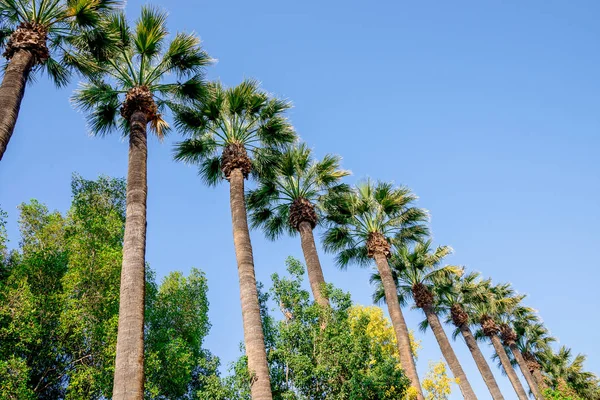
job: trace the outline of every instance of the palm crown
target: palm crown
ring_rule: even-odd
[[[419,240],[428,234],[428,229],[424,223],[428,220],[428,212],[412,205],[417,198],[407,187],[394,187],[391,183],[377,182],[367,180],[357,185],[351,193],[334,196],[325,202],[325,208],[327,212],[327,219],[330,225],[324,236],[324,248],[330,252],[337,252],[337,264],[342,268],[346,268],[352,261],[363,266],[369,264],[369,258],[373,256],[373,247],[379,246],[384,253],[390,255],[390,245],[400,245],[410,243]]]
[[[251,173],[257,176],[262,176],[273,169],[282,150],[297,139],[293,128],[283,113],[292,106],[289,102],[271,97],[259,88],[258,82],[254,80],[247,80],[235,87],[226,89],[218,82],[209,84],[207,97],[202,103],[191,106],[180,106],[176,108],[176,124],[182,131],[189,133],[191,137],[177,144],[175,151],[175,159],[200,165],[200,174],[207,184],[215,185],[223,178],[228,178],[230,172],[236,168],[241,168],[246,178]]]
[[[398,292],[398,298],[401,306],[407,305],[410,300],[415,300],[418,307],[427,306],[433,306],[433,292],[440,287],[441,283],[454,277],[461,277],[464,268],[450,265],[444,266],[440,265],[444,258],[452,252],[452,248],[448,246],[440,246],[432,250],[432,240],[417,243],[412,250],[406,245],[398,247],[390,259],[390,265],[395,279]],[[376,289],[373,295],[374,302],[378,303],[384,300],[385,296],[379,273],[374,273],[370,279],[371,283],[375,283]]]
[[[340,169],[340,157],[332,155],[327,155],[321,160],[317,161],[312,157],[311,150],[303,143],[299,145],[291,147],[283,153],[273,173],[261,180],[257,189],[250,191],[247,199],[253,228],[261,227],[269,239],[274,240],[284,232],[293,236],[297,233],[299,224],[303,221],[308,221],[314,227],[323,220],[322,213],[321,201],[327,194],[338,194],[348,190],[348,186],[340,182],[342,178],[349,175],[349,171]]]
[[[72,68],[86,71],[88,68],[83,61],[88,57],[75,56],[83,49],[91,52],[100,58],[110,46],[111,36],[103,23],[106,17],[123,2],[115,0],[0,0],[0,18],[2,22],[0,29],[0,45],[5,49],[4,56],[9,59],[20,49],[28,49],[34,55],[34,65],[44,70],[57,86],[67,85]]]
[[[144,112],[152,130],[160,137],[168,130],[169,126],[160,115],[168,107],[173,107],[180,102],[186,102],[200,99],[205,92],[206,85],[203,81],[204,68],[213,61],[201,48],[199,39],[193,34],[178,33],[167,46],[168,33],[166,23],[167,14],[151,7],[143,7],[134,29],[130,28],[123,13],[112,14],[109,24],[111,31],[118,32],[119,39],[115,50],[108,59],[96,60],[94,77],[75,92],[73,99],[78,107],[88,112],[88,123],[93,133],[103,135],[120,126],[126,134],[129,126],[129,116],[136,110]],[[165,82],[165,78],[172,73],[182,81]]]

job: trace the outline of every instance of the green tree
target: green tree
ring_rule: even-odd
[[[68,268],[62,279],[63,292],[61,296],[63,302],[60,320],[61,343],[63,348],[55,357],[66,360],[62,371],[69,377],[69,384],[66,389],[66,398],[73,399],[111,397],[114,367],[119,305],[119,289],[126,207],[125,180],[101,177],[96,180],[87,180],[76,174],[72,180],[72,204],[69,212],[65,236],[68,252]]]
[[[398,299],[401,306],[406,306],[410,300],[414,301],[416,306],[422,310],[426,317],[426,323],[423,327],[429,326],[432,330],[444,357],[458,383],[460,389],[465,399],[476,399],[475,394],[443,328],[442,324],[438,316],[435,292],[439,289],[441,282],[449,277],[462,275],[464,269],[454,266],[440,266],[444,258],[453,250],[447,246],[440,246],[435,249],[431,248],[431,240],[421,243],[417,243],[412,250],[405,246],[397,247],[390,260],[391,266],[397,287]],[[377,288],[373,297],[375,302],[381,302],[385,297],[385,292],[379,274],[373,274],[370,281],[376,284]]]
[[[172,272],[166,277],[159,288],[149,290],[147,310],[146,366],[146,398],[155,399],[182,399],[194,394],[193,376],[196,370],[206,357],[201,343],[211,327],[208,318],[207,281],[203,273],[196,269],[192,269],[188,277],[184,277],[180,272]]]
[[[261,296],[261,300],[274,398],[290,400],[327,399],[379,400],[403,398],[409,383],[399,365],[397,347],[390,341],[395,340],[393,329],[382,313],[376,313],[367,307],[353,306],[349,294],[329,286],[330,306],[324,310],[318,303],[311,301],[309,292],[303,289],[304,266],[297,260],[289,258],[287,262],[289,276],[272,275],[273,285],[270,291]],[[249,387],[248,376],[244,363],[237,362],[234,366],[234,375],[229,384],[242,396],[235,396],[230,399],[249,399],[248,394],[243,392],[243,387]],[[277,305],[283,316],[282,320],[276,322],[267,310],[266,303],[269,298]],[[323,312],[328,313],[328,324],[323,327],[319,320]]]
[[[367,180],[357,185],[352,193],[333,197],[326,202],[327,218],[331,224],[324,236],[324,244],[326,251],[337,253],[336,263],[340,268],[345,269],[351,262],[366,267],[374,258],[384,288],[386,304],[396,333],[401,363],[411,381],[411,385],[417,390],[419,398],[423,398],[413,356],[412,358],[408,329],[398,301],[397,288],[388,262],[392,245],[402,245],[421,239],[429,233],[424,223],[427,219],[427,212],[412,205],[416,198],[407,187],[394,188],[392,184]]]
[[[92,79],[75,92],[73,99],[78,107],[88,113],[88,123],[93,134],[102,135],[120,127],[125,135],[129,135],[129,155],[127,185],[127,210],[124,239],[119,318],[113,398],[117,400],[126,399],[142,399],[144,390],[144,343],[144,305],[147,179],[147,126],[161,138],[169,127],[160,114],[176,101],[189,101],[201,98],[205,87],[202,77],[204,67],[212,61],[200,46],[199,39],[192,34],[178,33],[167,46],[166,14],[150,7],[144,7],[134,29],[130,28],[123,13],[113,15],[110,29],[119,33],[118,50],[97,65],[99,77]],[[167,77],[173,74],[181,78],[183,82],[166,82]]]
[[[244,189],[245,180],[251,173],[256,176],[264,176],[274,167],[282,149],[296,140],[294,130],[283,114],[291,106],[288,102],[270,97],[260,89],[256,81],[248,80],[233,88],[226,89],[219,83],[211,84],[208,95],[203,104],[190,107],[177,107],[177,126],[192,136],[177,145],[175,156],[177,160],[199,165],[201,176],[208,185],[213,186],[225,179],[229,182],[233,235],[240,285],[245,346],[252,382],[252,399],[257,400],[272,398],[271,388],[255,276],[253,255],[248,226]]]
[[[44,399],[60,398],[64,392],[59,382],[60,374],[56,371],[61,368],[63,363],[54,356],[55,349],[60,346],[60,334],[59,325],[61,304],[62,278],[67,268],[67,251],[64,238],[65,220],[58,212],[51,212],[42,204],[34,200],[29,203],[20,205],[20,230],[21,234],[20,251],[15,257],[10,273],[0,291],[0,359],[8,361],[3,364],[4,371],[0,374],[14,378],[13,389],[27,385],[28,392],[37,398]]]
[[[4,49],[4,56],[8,61],[0,89],[0,160],[2,159],[15,127],[27,82],[31,80],[30,74],[41,69],[59,87],[65,86],[69,81],[73,69],[87,69],[83,58],[74,56],[82,48],[100,57],[111,41],[103,26],[103,19],[122,2],[115,0],[1,0],[0,5],[0,17],[2,21],[0,32],[0,44]]]
[[[340,157],[327,154],[322,160],[316,161],[312,156],[310,149],[303,143],[289,149],[282,155],[274,173],[262,179],[257,189],[250,191],[247,199],[252,228],[262,228],[267,238],[275,240],[285,232],[294,237],[299,232],[310,284],[315,299],[321,306],[329,306],[325,291],[325,281],[313,233],[314,228],[323,221],[320,200],[330,192],[340,192],[346,190],[347,186],[341,183],[341,179],[351,173],[340,169]]]

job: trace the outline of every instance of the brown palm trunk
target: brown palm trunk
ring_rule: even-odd
[[[531,391],[536,399],[543,400],[544,398],[539,388],[529,370],[527,364],[522,355],[520,351],[514,342],[509,344],[509,347],[518,364],[520,369],[526,380]]]
[[[534,368],[532,374],[537,384],[541,391],[544,391],[547,387],[546,383],[539,368]]]
[[[464,399],[467,400],[478,400],[456,355],[437,315],[430,306],[422,308],[425,314],[443,355],[454,377],[459,379],[458,384]]]
[[[459,328],[466,343],[487,386],[493,399],[494,400],[505,400],[500,390],[493,374],[472,333],[468,325],[463,323]]]
[[[324,307],[329,307],[329,301],[324,292],[325,286],[325,281],[317,250],[313,233],[313,229],[310,223],[306,221],[304,221],[299,224],[298,229],[300,233],[302,249],[307,267],[307,271],[312,292],[315,299],[318,304]]]
[[[130,139],[126,199],[126,216],[120,289],[119,315],[113,393],[113,400],[142,400],[144,392],[144,324],[145,274],[147,177],[147,135],[146,131],[147,121],[146,114],[138,111],[132,114],[130,121]]]
[[[31,52],[27,50],[17,50],[8,63],[0,89],[0,160],[2,159],[7,147],[15,127],[29,74],[33,66],[34,58]]]
[[[386,302],[388,310],[396,335],[399,352],[401,366],[402,366],[411,382],[411,386],[417,390],[419,400],[424,399],[414,360],[412,356],[408,329],[399,304],[397,290],[387,258],[384,253],[378,252],[374,255],[384,289]]]
[[[500,339],[496,334],[490,337],[494,348],[500,359],[502,365],[517,395],[520,400],[528,400],[528,397],[513,367],[512,366],[503,346],[502,345]]]
[[[271,400],[272,396],[265,344],[256,283],[252,248],[248,226],[244,195],[244,176],[241,169],[237,168],[229,174],[230,188],[230,204],[232,217],[233,233],[240,285],[240,292],[246,352],[248,360],[248,367],[251,378],[251,394],[253,400]]]

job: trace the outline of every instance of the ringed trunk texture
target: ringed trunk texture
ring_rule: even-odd
[[[500,339],[496,334],[490,337],[494,348],[500,359],[502,365],[519,399],[520,400],[528,400],[528,397],[514,369],[511,364],[503,346],[502,345]]]
[[[417,390],[419,400],[424,399],[414,360],[412,356],[408,329],[399,304],[398,299],[397,290],[387,258],[385,254],[377,251],[374,255],[384,289],[387,307],[393,325],[397,340],[401,364],[411,382],[411,386]]]
[[[323,307],[329,307],[329,301],[324,292],[325,282],[313,233],[313,229],[310,223],[306,221],[302,221],[299,225],[298,229],[300,233],[302,249],[307,267],[307,271],[312,292],[317,303]]]
[[[29,50],[17,50],[8,63],[0,89],[0,160],[2,159],[14,130],[18,116],[25,89],[26,83],[31,70],[34,64],[34,56]]]
[[[147,187],[147,115],[143,112],[134,112],[130,118],[130,138],[126,197],[126,216],[120,289],[120,299],[113,395],[113,400],[142,400],[144,392],[144,310],[145,288],[145,266]]]
[[[544,398],[538,386],[529,370],[527,364],[520,351],[514,342],[509,343],[509,347],[518,364],[520,369],[526,380],[530,389],[534,396],[538,400],[543,400]]]
[[[233,233],[240,285],[240,295],[241,301],[245,344],[249,370],[251,378],[251,394],[253,400],[272,400],[270,380],[258,295],[256,283],[252,248],[249,233],[244,195],[244,174],[240,168],[234,168],[229,175],[230,189],[230,203],[232,218]]]
[[[493,400],[505,400],[500,390],[493,374],[485,357],[482,353],[468,325],[463,323],[459,328],[467,346],[468,347],[479,370],[489,390]]]
[[[442,353],[454,377],[459,379],[458,385],[465,400],[478,400],[459,361],[454,352],[437,314],[429,306],[423,308],[430,326],[438,343]]]

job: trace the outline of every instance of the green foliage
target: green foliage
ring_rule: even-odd
[[[339,194],[348,190],[348,186],[340,182],[342,178],[349,175],[349,171],[340,169],[340,156],[327,155],[321,160],[315,160],[312,155],[312,150],[303,143],[286,150],[281,156],[273,174],[261,178],[258,188],[248,193],[247,200],[251,223],[254,228],[262,228],[267,238],[274,240],[285,232],[293,236],[297,233],[297,229],[289,224],[290,207],[297,200],[308,200],[315,208],[318,217],[317,222],[321,222],[323,218],[318,214],[322,214],[321,200],[329,194]]]
[[[116,45],[107,57],[97,57],[89,61],[92,77],[74,93],[73,100],[76,106],[87,113],[88,126],[93,134],[104,135],[120,127],[124,135],[128,134],[129,121],[122,119],[119,110],[125,99],[125,95],[131,88],[147,88],[153,96],[159,112],[151,116],[150,127],[160,138],[168,131],[168,126],[161,116],[168,108],[174,106],[174,102],[198,100],[205,94],[204,68],[213,61],[206,52],[202,50],[199,38],[190,34],[178,33],[170,43],[166,43],[168,32],[166,25],[167,13],[145,5],[133,29],[128,23],[124,13],[117,13],[111,16],[107,29],[118,36]],[[173,82],[166,79],[172,75],[183,80]]]
[[[206,355],[202,348],[202,341],[210,329],[208,318],[207,282],[203,272],[193,268],[187,278],[177,271],[169,274],[158,289],[149,290],[146,318],[148,331],[145,342],[146,352],[146,397],[152,399],[178,399],[193,391],[192,383],[195,370],[205,361]]]
[[[267,331],[268,353],[274,399],[397,399],[403,396],[408,386],[408,380],[399,366],[395,346],[389,346],[387,341],[381,341],[381,335],[373,335],[372,314],[362,308],[353,309],[349,294],[329,286],[331,309],[324,309],[311,301],[309,293],[302,289],[303,268],[299,260],[287,259],[289,277],[272,276],[273,284],[270,295],[283,314],[283,320],[276,323],[269,317],[264,326]],[[243,359],[234,365],[234,383],[238,392],[245,382],[243,378],[245,373]],[[320,317],[324,312],[327,325],[322,325]],[[261,296],[262,301],[266,301],[266,296]]]
[[[33,23],[48,30],[47,46],[51,57],[47,60],[39,60],[38,64],[34,66],[34,73],[38,70],[45,73],[59,87],[65,86],[69,81],[73,69],[83,72],[87,70],[84,60],[89,58],[91,54],[100,54],[113,45],[112,35],[108,34],[105,21],[109,14],[122,5],[122,1],[114,0],[0,0],[0,17],[2,21],[2,28],[0,32],[0,47],[5,47],[9,37],[22,23]]]
[[[20,250],[8,256],[11,265],[0,284],[0,399],[99,399],[111,397],[117,331],[122,244],[125,218],[125,182],[121,179],[100,178],[92,182],[75,175],[72,182],[73,199],[72,205],[66,217],[51,211],[35,200],[20,206]],[[152,272],[148,272],[146,344],[148,399],[174,399],[203,398],[224,389],[218,374],[219,361],[201,347],[210,327],[208,317],[207,284],[203,273],[194,269],[188,278],[177,272],[169,274],[160,286],[156,285]],[[0,236],[4,246],[5,236]]]
[[[255,80],[247,79],[235,87],[226,88],[219,82],[209,83],[207,95],[201,102],[189,106],[181,105],[175,107],[175,122],[178,129],[190,135],[187,139],[175,145],[175,160],[198,165],[200,175],[206,184],[213,186],[217,184],[224,178],[221,170],[222,162],[222,152],[231,145],[241,146],[250,158],[252,165],[252,172],[256,177],[271,173],[277,164],[282,149],[296,140],[295,131],[285,116],[285,112],[292,106],[289,102],[268,95]]]
[[[428,229],[425,224],[428,218],[427,212],[413,205],[417,198],[407,187],[395,187],[389,183],[367,180],[358,184],[351,193],[343,193],[337,196],[329,196],[324,205],[327,212],[327,218],[330,225],[324,236],[323,244],[326,251],[338,254],[335,261],[339,267],[345,269],[351,262],[361,266],[367,266],[370,262],[367,249],[367,242],[372,234],[382,234],[390,245],[401,245],[420,240],[429,233]]]

